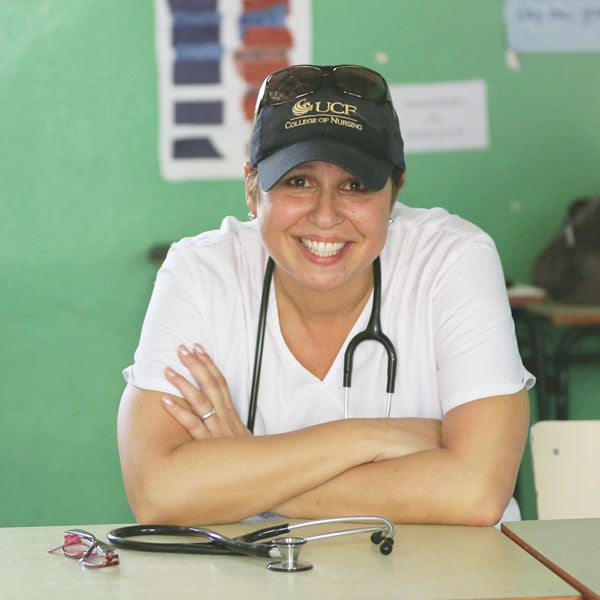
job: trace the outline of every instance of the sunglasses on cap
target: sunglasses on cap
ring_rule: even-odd
[[[380,102],[389,99],[388,87],[384,78],[377,72],[365,67],[354,65],[322,66],[307,65],[295,65],[277,71],[268,76],[264,82],[258,95],[255,113],[255,119],[263,105],[277,105],[301,98],[317,91],[325,78],[340,92],[369,101]]]

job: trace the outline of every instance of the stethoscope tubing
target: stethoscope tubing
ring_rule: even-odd
[[[364,341],[371,340],[382,344],[386,351],[388,359],[386,387],[386,392],[389,396],[394,393],[395,387],[397,357],[394,345],[388,337],[382,331],[380,318],[381,308],[381,268],[380,259],[378,256],[373,263],[373,300],[370,318],[366,329],[354,336],[350,341],[345,352],[344,361],[344,369],[343,388],[351,388],[352,369],[354,353],[359,344]]]
[[[255,542],[278,535],[288,533],[288,525],[284,524],[279,526],[266,528],[235,538],[229,538],[209,529],[181,526],[159,525],[141,525],[127,526],[114,529],[107,534],[107,540],[114,546],[126,549],[153,552],[182,553],[213,555],[250,555],[266,557],[272,557],[273,543],[260,544]],[[204,537],[210,541],[185,543],[169,542],[153,542],[129,539],[132,537],[145,536],[169,536]]]
[[[381,306],[381,268],[380,259],[378,256],[373,263],[373,302],[370,318],[366,328],[351,339],[345,351],[344,360],[343,387],[345,388],[344,407],[344,418],[348,418],[349,391],[351,384],[354,352],[360,343],[369,340],[375,341],[383,345],[387,355],[386,404],[385,417],[390,417],[391,402],[395,387],[397,364],[397,356],[395,348],[392,342],[382,331],[380,318]],[[269,257],[267,263],[263,283],[257,333],[257,337],[249,404],[247,424],[248,429],[253,433],[255,421],[262,361],[268,304],[274,265],[273,259]]]
[[[260,379],[266,322],[269,297],[274,265],[273,259],[269,256],[264,276],[257,334],[257,339],[250,396],[249,409],[247,423],[247,428],[253,433],[254,428],[257,406],[257,402]]]
[[[374,525],[370,527],[362,527],[331,532],[327,532],[310,536],[304,536],[303,539],[307,541],[312,541],[325,539],[360,533],[379,532],[386,531],[385,537],[394,538],[395,530],[393,523],[383,517],[359,516],[353,517],[334,517],[325,519],[321,519],[288,525],[289,533],[298,529],[326,524],[335,523],[361,522],[366,523],[379,523],[379,525]]]
[[[138,525],[119,527],[108,532],[107,539],[113,546],[125,549],[153,552],[182,553],[212,555],[254,556],[280,558],[281,554],[277,544],[280,536],[304,528],[336,523],[371,523],[371,526],[358,527],[311,535],[300,538],[302,543],[360,533],[374,532],[371,538],[372,542],[380,545],[380,549],[383,554],[389,554],[392,548],[395,532],[394,524],[384,517],[364,516],[338,517],[315,520],[292,524],[286,523],[267,527],[233,538],[227,537],[211,529],[181,526],[159,525]],[[206,537],[209,541],[184,543],[170,542],[153,542],[130,539],[131,537],[152,536],[164,536]]]

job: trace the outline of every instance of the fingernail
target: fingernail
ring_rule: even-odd
[[[202,356],[206,355],[206,351],[204,349],[200,344],[196,343],[195,345],[194,343],[194,350],[198,355]]]
[[[176,376],[176,372],[171,368],[170,367],[166,367],[165,369],[165,373],[167,377],[174,377]]]
[[[175,404],[171,399],[167,397],[163,397],[162,400],[164,404],[170,407],[174,406]]]
[[[178,351],[179,349],[180,354],[187,357],[190,356],[190,352],[189,351],[184,345],[180,345]]]

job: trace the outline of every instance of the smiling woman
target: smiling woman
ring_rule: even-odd
[[[372,70],[352,64],[333,67],[299,65],[271,74],[261,87],[245,176],[249,223],[226,217],[220,229],[174,243],[159,273],[133,365],[125,371],[127,382],[119,414],[119,448],[128,498],[138,520],[147,523],[195,524],[234,521],[268,511],[294,518],[380,514],[396,521],[491,525],[498,521],[509,504],[528,430],[528,392],[534,381],[519,358],[500,262],[493,241],[477,227],[441,209],[415,209],[395,202],[406,175],[402,137],[385,79]],[[397,360],[396,399],[385,411],[379,399],[383,394],[389,358],[381,345],[361,344],[354,356],[353,401],[345,418],[345,353],[352,338],[368,324],[380,333],[379,316]],[[256,408],[250,408],[250,397],[258,398]]]

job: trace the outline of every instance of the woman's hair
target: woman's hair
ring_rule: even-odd
[[[247,176],[247,188],[249,196],[254,199],[258,199],[258,195],[260,191],[260,188],[258,176],[258,170],[256,167],[252,167]],[[393,167],[391,174],[392,186],[392,196],[391,201],[393,206],[398,194],[404,183],[403,178],[405,171],[397,167]]]

